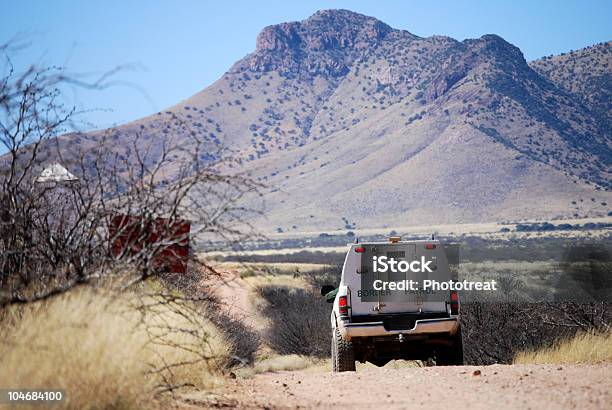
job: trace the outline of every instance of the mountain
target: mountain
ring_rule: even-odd
[[[602,43],[556,56],[548,56],[529,63],[530,67],[562,89],[579,97],[584,104],[604,122],[609,132],[612,125],[612,41]]]
[[[542,59],[528,64],[519,49],[495,34],[462,41],[443,36],[419,37],[407,31],[394,29],[374,18],[343,10],[324,10],[300,22],[285,23],[264,28],[258,36],[255,51],[234,64],[218,81],[186,100],[155,115],[113,129],[112,141],[120,142],[139,132],[159,147],[168,137],[183,138],[187,147],[189,132],[207,140],[212,153],[219,146],[227,147],[242,160],[242,167],[265,184],[265,217],[253,223],[265,230],[297,231],[491,221],[582,216],[606,216],[612,203],[610,171],[612,148],[609,121],[610,88],[609,43],[562,56]],[[98,131],[85,136],[65,138],[68,146],[101,137]],[[188,123],[178,133],[169,126],[179,119]]]

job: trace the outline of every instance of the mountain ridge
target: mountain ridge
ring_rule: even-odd
[[[255,222],[267,229],[293,230],[338,227],[404,225],[440,222],[452,223],[517,219],[607,215],[610,207],[610,166],[612,145],[609,126],[574,91],[544,75],[538,63],[527,63],[519,49],[495,34],[461,41],[442,36],[418,37],[405,30],[396,30],[374,18],[343,10],[324,10],[303,21],[265,27],[258,36],[256,50],[234,64],[219,80],[195,95],[162,112],[114,129],[118,142],[135,133],[144,133],[154,144],[162,142],[171,133],[188,144],[188,132],[194,132],[208,143],[212,153],[218,146],[227,146],[242,163],[244,169],[269,186],[264,195],[266,217]],[[190,124],[190,129],[172,130],[173,115]],[[98,138],[100,133],[89,133],[85,138]],[[609,68],[603,68],[603,75],[609,75]]]

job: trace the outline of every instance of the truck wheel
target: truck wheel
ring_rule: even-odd
[[[442,366],[464,365],[463,352],[463,348],[461,330],[460,328],[453,337],[453,345],[438,352],[436,359],[436,365]]]
[[[332,346],[332,368],[333,372],[355,371],[355,363],[354,352],[352,342],[344,340],[337,328],[333,330],[331,348]]]
[[[334,335],[334,331],[332,331],[331,344],[331,354],[332,368],[332,372],[337,372],[337,361],[336,357],[337,357],[336,347],[336,343]]]

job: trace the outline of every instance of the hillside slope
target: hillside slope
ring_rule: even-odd
[[[612,124],[612,41],[602,43],[556,56],[549,56],[530,62],[530,67],[547,78],[561,88],[579,97],[585,105],[604,121],[609,134]]]
[[[462,41],[440,36],[422,38],[402,30],[396,30],[375,19],[345,10],[320,11],[306,20],[267,27],[258,35],[255,51],[236,63],[222,78],[196,95],[158,114],[113,129],[112,140],[121,142],[138,133],[158,147],[170,137],[182,139],[188,147],[190,134],[207,140],[211,160],[218,146],[229,148],[246,169],[267,186],[264,197],[266,216],[254,223],[266,231],[331,229],[519,219],[606,215],[610,210],[612,139],[609,128],[597,110],[585,104],[579,94],[547,76],[537,61],[529,67],[520,50],[494,34]],[[68,146],[101,136],[100,132],[64,141]],[[600,68],[604,77],[610,75],[609,65]],[[594,100],[609,99],[609,89]],[[171,125],[184,121],[179,130]]]

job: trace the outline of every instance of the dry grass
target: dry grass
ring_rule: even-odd
[[[303,369],[313,364],[313,360],[303,356],[293,354],[289,355],[282,355],[264,359],[256,363],[254,367],[255,373],[286,371],[290,371]]]
[[[571,339],[563,341],[552,347],[536,351],[524,352],[520,352],[515,358],[514,363],[519,364],[531,364],[529,363],[545,364],[580,363],[589,364],[607,362],[612,362],[612,332],[605,333],[582,333],[577,335]]]
[[[306,263],[285,263],[253,262],[243,263],[229,262],[225,262],[220,264],[224,269],[238,271],[240,275],[240,277],[244,279],[256,276],[288,276],[299,277],[309,272],[332,268],[333,266],[328,264]]]
[[[236,375],[241,378],[251,378],[258,374],[262,373],[286,371],[293,371],[313,368],[319,366],[321,360],[294,354],[288,355],[274,355],[267,357],[264,355],[259,358],[253,367],[247,367],[235,370]]]
[[[57,388],[66,390],[66,408],[78,409],[163,407],[165,395],[158,394],[169,385],[207,388],[216,382],[227,359],[227,344],[210,323],[201,317],[174,309],[170,306],[158,304],[155,299],[147,298],[142,299],[133,294],[119,296],[115,294],[87,291],[73,291],[47,302],[28,306],[18,311],[6,312],[0,333],[0,386],[7,388]],[[210,360],[201,360],[203,356],[214,358]],[[185,366],[173,366],[183,362]]]
[[[248,269],[259,275],[264,274],[268,274],[281,275],[283,274],[290,275],[304,271],[315,270],[333,266],[328,264],[308,263],[282,262],[237,262],[226,261],[222,262],[217,262],[216,268],[234,271],[242,271]]]
[[[302,276],[284,275],[265,275],[260,276],[254,276],[245,278],[245,282],[254,290],[258,288],[269,286],[282,287],[293,287],[304,288],[309,286],[308,284]]]

